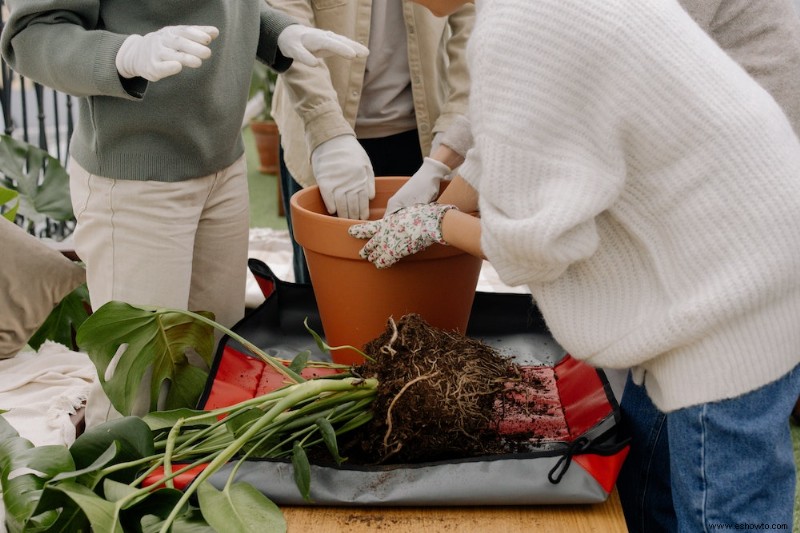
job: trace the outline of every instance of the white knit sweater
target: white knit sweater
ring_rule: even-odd
[[[600,367],[631,368],[658,407],[666,411],[740,395],[777,379],[800,362],[800,143],[778,105],[690,19],[675,0],[493,0],[482,3],[469,47],[472,81],[470,116],[476,145],[460,171],[480,193],[483,250],[506,284],[528,284],[555,338],[574,356]]]

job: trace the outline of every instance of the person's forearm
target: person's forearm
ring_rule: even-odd
[[[451,209],[446,212],[442,221],[442,237],[447,244],[463,251],[477,257],[485,258],[481,246],[481,237],[480,218],[455,209]]]
[[[445,190],[437,200],[438,203],[455,205],[460,210],[465,213],[476,212],[478,209],[478,195],[476,190],[463,179],[460,175],[456,175],[450,182]]]

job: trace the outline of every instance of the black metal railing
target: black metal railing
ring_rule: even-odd
[[[0,57],[0,107],[2,111],[3,131],[6,135],[38,147],[46,151],[65,165],[69,156],[69,143],[74,127],[73,97],[33,82],[17,74]],[[57,221],[47,218],[44,223],[37,224],[31,231],[38,236],[60,240],[69,235],[74,227],[74,221]],[[7,17],[7,10],[4,0],[0,0],[0,32],[4,28]]]

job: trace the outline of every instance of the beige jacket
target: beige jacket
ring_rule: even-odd
[[[740,65],[773,96],[781,106],[793,125],[796,133],[800,133],[800,21],[791,0],[678,0],[695,21]]]
[[[295,179],[304,187],[315,183],[310,163],[310,153],[321,143],[342,134],[353,134],[367,59],[347,60],[330,56],[322,68],[310,68],[295,62],[291,68],[279,77],[272,108],[274,118],[278,124],[287,167]],[[469,79],[466,63],[466,45],[474,20],[474,6],[470,3],[449,17],[435,17],[427,9],[408,0],[403,0],[403,13],[407,33],[412,89],[422,154],[429,154],[434,133],[445,131],[456,116],[467,114]],[[303,23],[341,34],[368,46],[372,0],[267,0],[268,4],[294,17]],[[446,53],[439,53],[444,43]]]

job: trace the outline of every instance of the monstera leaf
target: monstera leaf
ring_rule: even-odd
[[[19,206],[19,196],[18,192],[0,185],[0,211],[3,211],[1,216],[14,223]]]
[[[143,380],[150,369],[150,411],[157,410],[163,384],[168,386],[163,409],[174,409],[195,406],[204,388],[212,358],[214,339],[212,326],[187,316],[185,311],[133,306],[123,302],[111,301],[102,306],[83,322],[78,331],[76,339],[80,348],[87,353],[97,369],[101,385],[114,406],[122,415],[130,415]],[[196,353],[203,362],[190,361],[190,353]],[[211,313],[198,313],[207,318],[214,317]]]
[[[19,215],[34,223],[41,221],[45,216],[58,221],[65,221],[74,218],[69,193],[69,175],[58,160],[47,152],[37,147],[6,135],[0,135],[0,187],[16,192],[18,195],[16,207]],[[15,198],[6,198],[2,203],[7,202]]]

